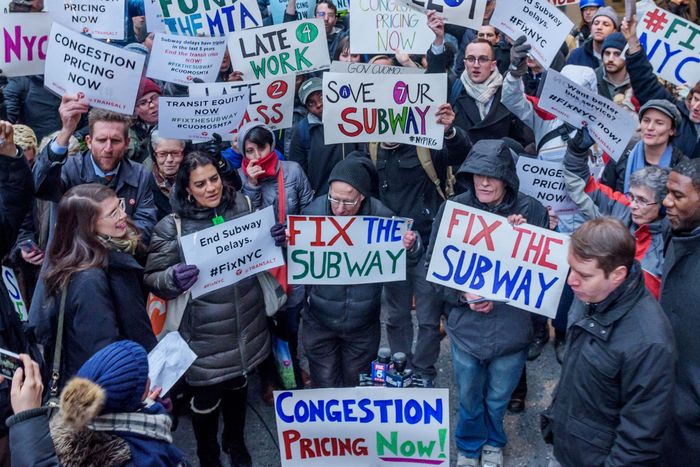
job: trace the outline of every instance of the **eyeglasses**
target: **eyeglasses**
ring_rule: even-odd
[[[184,154],[183,151],[160,151],[155,153],[156,157],[160,159],[168,159],[166,158],[171,157],[174,159],[183,157]]]
[[[336,16],[336,14],[331,12],[328,13],[324,12],[317,12],[316,17],[321,18],[322,18],[326,17],[330,19],[334,19]]]
[[[150,99],[145,100],[141,100],[136,103],[137,107],[142,107],[142,108],[150,106],[150,105],[156,103],[157,105],[157,100],[158,96],[154,95],[149,98]]]
[[[471,55],[464,58],[464,62],[473,65],[477,60],[480,65],[484,65],[488,63],[493,61],[493,59],[489,57],[485,56],[481,56],[477,57]]]
[[[352,207],[356,206],[359,201],[359,199],[357,199],[353,201],[347,201],[339,200],[332,198],[330,194],[328,194],[328,201],[332,204],[336,206],[348,207]]]
[[[646,207],[651,206],[656,204],[660,204],[657,202],[651,202],[643,198],[634,196],[632,193],[627,193],[626,195],[629,200],[630,204],[636,203],[638,206],[642,207]]]
[[[119,198],[117,208],[110,213],[109,215],[103,217],[106,218],[110,218],[114,220],[118,219],[121,213],[125,213],[125,199],[123,198]]]

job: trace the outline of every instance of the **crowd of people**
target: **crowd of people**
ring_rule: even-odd
[[[457,466],[502,467],[507,439],[503,415],[527,408],[527,361],[537,360],[552,335],[561,375],[540,427],[545,441],[554,445],[550,466],[696,465],[700,456],[700,320],[696,315],[700,274],[700,81],[680,88],[658,78],[638,37],[636,14],[623,16],[604,0],[580,0],[580,22],[562,45],[550,68],[633,115],[640,128],[617,161],[598,149],[586,126],[577,129],[539,107],[539,93],[549,70],[534,60],[526,37],[512,39],[488,23],[498,0],[485,0],[484,26],[477,30],[447,24],[439,11],[427,11],[427,23],[435,38],[423,56],[351,54],[349,19],[331,0],[319,0],[312,12],[323,21],[332,60],[416,68],[446,75],[447,102],[437,103],[436,120],[444,129],[444,146],[439,151],[398,142],[325,144],[321,72],[296,76],[294,127],[276,131],[255,120],[243,125],[232,138],[217,134],[205,142],[166,138],[158,131],[159,97],[188,95],[184,86],[142,77],[132,116],[90,107],[82,95],[55,96],[43,86],[43,75],[0,78],[0,256],[17,277],[29,319],[22,321],[0,280],[0,348],[21,354],[22,366],[0,389],[0,465],[191,465],[171,439],[179,415],[191,417],[199,466],[220,466],[222,450],[233,466],[257,465],[245,445],[249,378],[260,375],[265,402],[272,404],[272,391],[281,387],[271,350],[274,338],[289,342],[296,389],[354,387],[376,357],[383,331],[379,313],[386,313],[385,331],[391,351],[406,354],[409,368],[429,387],[436,385],[441,340],[449,336],[459,417],[454,432]],[[287,215],[405,217],[414,221],[401,240],[406,253],[406,280],[356,285],[285,285],[286,304],[269,319],[260,281],[254,276],[193,298],[191,289],[201,275],[198,266],[186,262],[179,238],[272,206],[276,222],[268,233],[277,247],[288,247]],[[505,217],[510,225],[528,224],[570,235],[569,274],[551,325],[545,316],[429,282],[426,277],[447,200]],[[178,384],[167,395],[149,382],[147,355],[158,343],[147,309],[149,293],[184,309],[178,330],[197,358]],[[519,157],[560,163],[566,191],[578,209],[563,215],[522,192],[516,167]],[[146,29],[143,0],[128,0],[125,13],[126,41],[113,44],[149,56],[154,34]],[[657,0],[661,7],[699,25],[696,0]],[[216,81],[239,81],[243,77],[226,53]],[[43,10],[42,0],[11,0],[8,14]],[[295,2],[287,3],[284,22],[298,19]],[[272,22],[268,3],[258,0],[266,25]]]

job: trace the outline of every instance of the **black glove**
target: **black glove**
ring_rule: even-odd
[[[189,265],[182,263],[179,264],[174,267],[174,281],[177,288],[182,292],[186,291],[194,285],[198,278],[199,270],[196,265]]]
[[[573,138],[569,140],[567,146],[570,153],[580,156],[584,156],[587,155],[589,149],[595,142],[592,138],[586,126],[584,126],[576,132]]]
[[[526,43],[526,36],[519,36],[513,44],[510,50],[510,64],[509,71],[512,76],[516,78],[520,78],[526,74],[528,69],[526,60],[528,53],[531,49],[531,45]]]
[[[275,246],[280,247],[286,247],[286,234],[285,230],[286,228],[284,224],[277,222],[271,227],[270,232],[271,236],[275,241]]]

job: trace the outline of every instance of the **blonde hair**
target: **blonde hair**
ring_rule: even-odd
[[[14,134],[14,140],[15,144],[25,151],[31,149],[37,150],[37,140],[36,136],[34,132],[29,126],[21,124],[13,124]]]
[[[74,155],[80,152],[80,141],[74,136],[72,134],[69,140],[68,151],[68,156]],[[37,152],[40,152],[53,140],[57,137],[60,131],[55,131],[42,139]]]

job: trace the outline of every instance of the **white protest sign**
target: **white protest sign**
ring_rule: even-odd
[[[270,0],[269,9],[274,24],[279,24],[283,23],[284,15],[288,2],[288,0]],[[309,0],[296,0],[296,12],[297,20],[301,20],[309,17]]]
[[[424,74],[425,70],[418,68],[398,66],[389,66],[378,64],[333,61],[329,71],[335,73],[354,73],[380,75],[418,74]]]
[[[193,0],[189,1],[177,0],[159,0],[163,21],[169,33],[178,35],[195,36],[223,36],[235,31],[262,26],[262,17],[257,0]]]
[[[166,394],[189,368],[198,356],[193,352],[178,332],[174,331],[167,334],[148,355],[148,375],[150,380],[151,388],[160,387],[162,396]]]
[[[675,84],[693,87],[700,79],[700,26],[688,20],[684,19],[658,7],[652,2],[645,1],[637,3],[637,34],[655,73],[662,78]]]
[[[570,198],[566,190],[563,174],[563,162],[553,162],[525,157],[520,156],[517,162],[517,170],[519,182],[519,191],[523,193],[531,196],[541,202],[544,206],[552,208],[556,214],[569,214],[578,211],[576,204]]]
[[[314,389],[274,392],[276,421],[282,466],[348,466],[357,467],[393,465],[430,465],[448,467],[450,463],[449,408],[449,389],[365,387],[350,388]]]
[[[144,0],[144,6],[146,22],[146,27],[148,32],[159,33],[165,33],[169,30],[165,24],[162,10],[160,6],[159,0]]]
[[[447,97],[446,74],[398,75],[382,76],[363,74],[345,74],[328,72],[323,75],[324,136],[326,144],[350,142],[391,142],[411,144],[434,149],[442,149],[445,127],[437,123],[436,113],[439,105],[446,102]]]
[[[320,284],[343,285],[387,282],[404,280],[406,273],[406,252],[402,243],[403,234],[408,230],[409,220],[401,218],[386,218],[367,216],[348,217],[344,216],[288,216],[289,235],[288,254],[288,280],[290,284]]]
[[[75,32],[57,23],[53,23],[50,36],[45,68],[52,71],[44,74],[44,85],[59,95],[67,94],[78,94],[83,96],[91,106],[129,115],[133,114],[136,97],[145,59],[144,55],[106,44]]]
[[[337,0],[333,3],[335,3],[337,10],[338,13],[344,12],[349,10],[350,2],[350,0]]]
[[[27,321],[28,319],[27,309],[25,303],[21,294],[18,282],[13,270],[2,265],[1,269],[3,281],[8,292],[8,295],[21,321]]]
[[[507,301],[509,305],[554,319],[569,267],[567,262],[568,236],[527,224],[511,227],[506,218],[447,200],[440,224],[426,279],[431,282],[462,291],[467,291],[489,299]]]
[[[287,74],[307,73],[318,70],[330,68],[330,61],[324,23],[319,19],[308,19],[233,33],[229,37],[229,49],[231,60],[237,71],[241,71],[246,78],[259,80]]]
[[[89,35],[95,39],[123,40],[125,36],[125,22],[124,18],[126,10],[125,0],[49,0],[48,6],[49,13],[55,21],[75,31]]]
[[[246,88],[249,92],[249,98],[247,107],[238,128],[247,123],[254,120],[263,122],[268,129],[273,130],[289,128],[293,127],[295,87],[295,75],[286,75],[275,78],[259,81],[246,81],[215,83],[196,83],[189,86],[189,97],[212,96],[226,96],[232,93],[239,93]]]
[[[216,80],[226,49],[226,37],[199,37],[177,36],[155,33],[146,75],[151,78],[179,84],[190,84],[196,78],[206,82],[212,82]]]
[[[478,30],[483,23],[487,0],[395,0],[400,4],[404,4],[417,10],[426,13],[430,10],[434,10],[442,15],[447,23],[466,27]]]
[[[523,0],[519,1],[498,1],[489,24],[495,27],[506,34],[514,40],[523,35],[527,37],[527,43],[532,44],[531,54],[544,68],[548,68],[570,32],[574,26],[573,22],[562,12],[544,0]]]
[[[3,76],[10,77],[43,74],[48,44],[48,38],[51,28],[52,21],[49,13],[14,13],[0,15],[0,51],[2,59],[0,66]]]
[[[602,150],[615,160],[622,156],[627,145],[636,130],[638,125],[634,118],[625,110],[610,100],[601,96],[597,93],[575,83],[551,68],[547,73],[539,102],[539,107],[577,128],[587,125],[590,134],[599,145]]]
[[[413,54],[425,54],[436,37],[427,25],[427,18],[425,14],[395,0],[377,1],[359,0],[350,2],[350,31],[361,31],[361,34],[350,34],[350,49],[353,54],[392,54],[398,52]]]
[[[275,221],[273,207],[269,207],[209,228],[181,237],[181,244],[186,264],[196,264],[200,270],[198,280],[191,289],[192,299],[202,295],[227,286],[253,275],[283,265],[284,259],[281,248],[275,246],[274,241],[269,232]]]
[[[159,109],[158,128],[160,135],[166,138],[183,139],[189,139],[199,141],[211,139],[213,133],[217,133],[225,139],[228,134],[237,130],[245,112],[248,100],[248,90],[244,89],[237,93],[231,93],[225,96],[193,97],[159,97]]]

